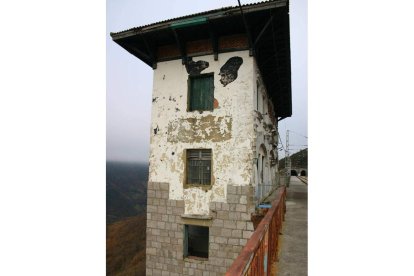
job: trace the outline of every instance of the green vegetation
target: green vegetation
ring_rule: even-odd
[[[291,160],[291,166],[294,167],[307,168],[308,166],[308,150],[307,148],[295,153],[290,156]],[[279,161],[279,170],[281,170],[285,168],[285,158],[284,158]]]

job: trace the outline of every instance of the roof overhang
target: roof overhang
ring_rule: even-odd
[[[269,96],[275,108],[275,116],[281,119],[292,116],[291,86],[290,44],[289,23],[289,0],[275,0],[252,4],[218,9],[155,23],[111,34],[112,39],[119,45],[151,67],[156,68],[156,63],[170,59],[182,59],[184,64],[191,56],[214,54],[216,59],[219,53],[242,49],[247,50],[254,56]],[[219,42],[223,38],[241,34],[246,36],[246,45],[238,49],[232,49],[220,47]],[[187,52],[187,44],[198,41],[209,41],[211,45],[206,52],[192,53]],[[176,52],[169,57],[160,55],[159,49],[170,45],[176,46]]]

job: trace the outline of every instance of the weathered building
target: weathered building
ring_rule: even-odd
[[[277,122],[291,115],[290,54],[288,1],[268,1],[255,4],[224,8],[160,22],[111,34],[114,41],[154,69],[151,127],[150,159],[147,206],[147,275],[197,275],[207,271],[212,275],[222,275],[240,252],[254,230],[251,218],[257,205],[278,181],[277,174]]]

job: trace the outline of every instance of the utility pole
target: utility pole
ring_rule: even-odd
[[[291,171],[291,162],[289,152],[289,130],[287,130],[286,133],[286,142],[285,159],[285,167],[287,171],[286,172],[286,176],[290,177]]]

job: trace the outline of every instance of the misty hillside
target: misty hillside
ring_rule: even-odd
[[[291,164],[292,168],[294,167],[307,168],[308,166],[308,150],[307,148],[305,149],[295,153],[290,156],[291,160]],[[285,168],[285,158],[284,158],[279,161],[279,170],[281,170]]]
[[[146,212],[146,191],[148,176],[148,164],[114,162],[108,161],[106,165],[106,211],[107,225],[125,218],[142,214]]]
[[[125,276],[134,275],[136,276],[145,275],[145,257],[146,215],[146,202],[148,171],[148,164],[113,162],[108,161],[106,173],[106,209],[107,213],[106,244],[106,264],[107,276]]]

